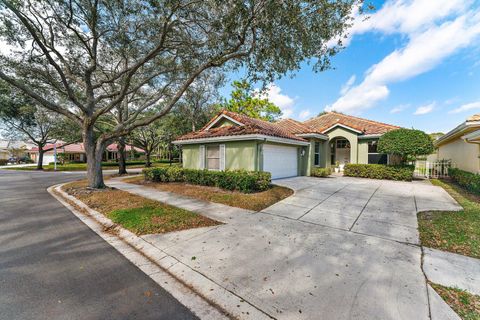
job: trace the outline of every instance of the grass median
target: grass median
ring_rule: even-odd
[[[193,228],[213,226],[221,223],[216,221],[195,213],[159,202],[144,198],[121,190],[110,188],[99,190],[88,189],[86,181],[79,181],[70,183],[63,186],[64,191],[80,200],[93,209],[103,214],[119,225],[139,235],[170,232],[183,230]]]
[[[435,211],[419,213],[418,217],[420,237],[423,246],[456,253],[476,258],[480,258],[480,197],[469,192],[452,182],[440,180],[432,180],[432,183],[445,189],[464,209],[460,211]]]

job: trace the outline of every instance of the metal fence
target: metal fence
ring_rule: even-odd
[[[415,163],[414,177],[419,178],[441,178],[448,177],[448,168],[455,168],[455,164],[450,160],[429,161],[425,160],[416,160]]]

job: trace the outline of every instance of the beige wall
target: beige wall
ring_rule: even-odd
[[[467,143],[462,138],[458,138],[438,147],[438,160],[451,160],[457,168],[467,171],[475,173],[480,173],[480,158],[479,160],[480,152],[480,145],[478,144]]]
[[[358,159],[358,138],[357,134],[350,131],[346,129],[339,127],[337,127],[327,133],[328,137],[329,137],[329,141],[328,146],[334,138],[346,138],[350,143],[351,148],[350,151],[350,163],[357,163]],[[330,166],[330,148],[328,148],[327,161],[327,166]]]

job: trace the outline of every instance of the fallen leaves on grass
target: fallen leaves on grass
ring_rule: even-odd
[[[202,200],[220,203],[231,206],[256,211],[260,211],[293,194],[291,189],[279,186],[273,186],[269,189],[265,191],[256,193],[243,193],[235,191],[229,191],[213,187],[194,185],[182,183],[162,183],[148,182],[144,181],[143,177],[134,177],[130,178],[124,179],[125,182],[137,184],[158,189],[159,190],[175,193]]]
[[[148,199],[120,190],[112,188],[98,189],[88,189],[86,181],[80,181],[67,184],[63,188],[64,191],[80,200],[93,209],[109,217],[112,221],[137,234],[163,233],[201,227],[211,226],[221,224],[218,222],[198,214],[159,202]]]
[[[463,290],[455,288],[451,288],[432,283],[430,284],[435,290],[450,307],[464,320],[476,320],[480,319],[480,296],[471,294]]]

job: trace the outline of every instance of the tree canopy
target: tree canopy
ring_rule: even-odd
[[[104,187],[101,169],[101,157],[107,144],[126,135],[136,128],[147,125],[167,114],[181,99],[186,90],[205,72],[212,71],[222,73],[243,70],[251,81],[270,82],[292,71],[299,69],[303,60],[312,60],[316,72],[330,68],[330,58],[337,52],[353,18],[352,11],[361,6],[361,0],[317,1],[304,0],[228,1],[211,0],[197,1],[171,0],[147,1],[49,0],[35,1],[2,0],[0,4],[0,40],[3,49],[0,54],[0,78],[23,91],[46,109],[64,115],[82,127],[82,134],[88,162],[88,179],[90,187],[99,188]],[[120,108],[128,115],[107,131],[100,131],[97,122],[104,116]],[[340,39],[338,45],[330,46],[334,39]]]
[[[249,116],[249,117],[256,118],[272,122],[278,119],[283,114],[280,108],[268,100],[261,92],[255,91],[250,83],[244,80],[242,81],[234,81],[232,85],[233,89],[230,99],[225,101],[219,105],[219,108],[224,109]]]
[[[433,142],[430,136],[421,130],[410,129],[400,128],[402,129],[393,130],[386,133],[379,139],[378,147],[378,151],[382,153],[393,154],[401,156],[405,160],[410,157],[414,158],[421,155],[430,155],[434,150]]]

